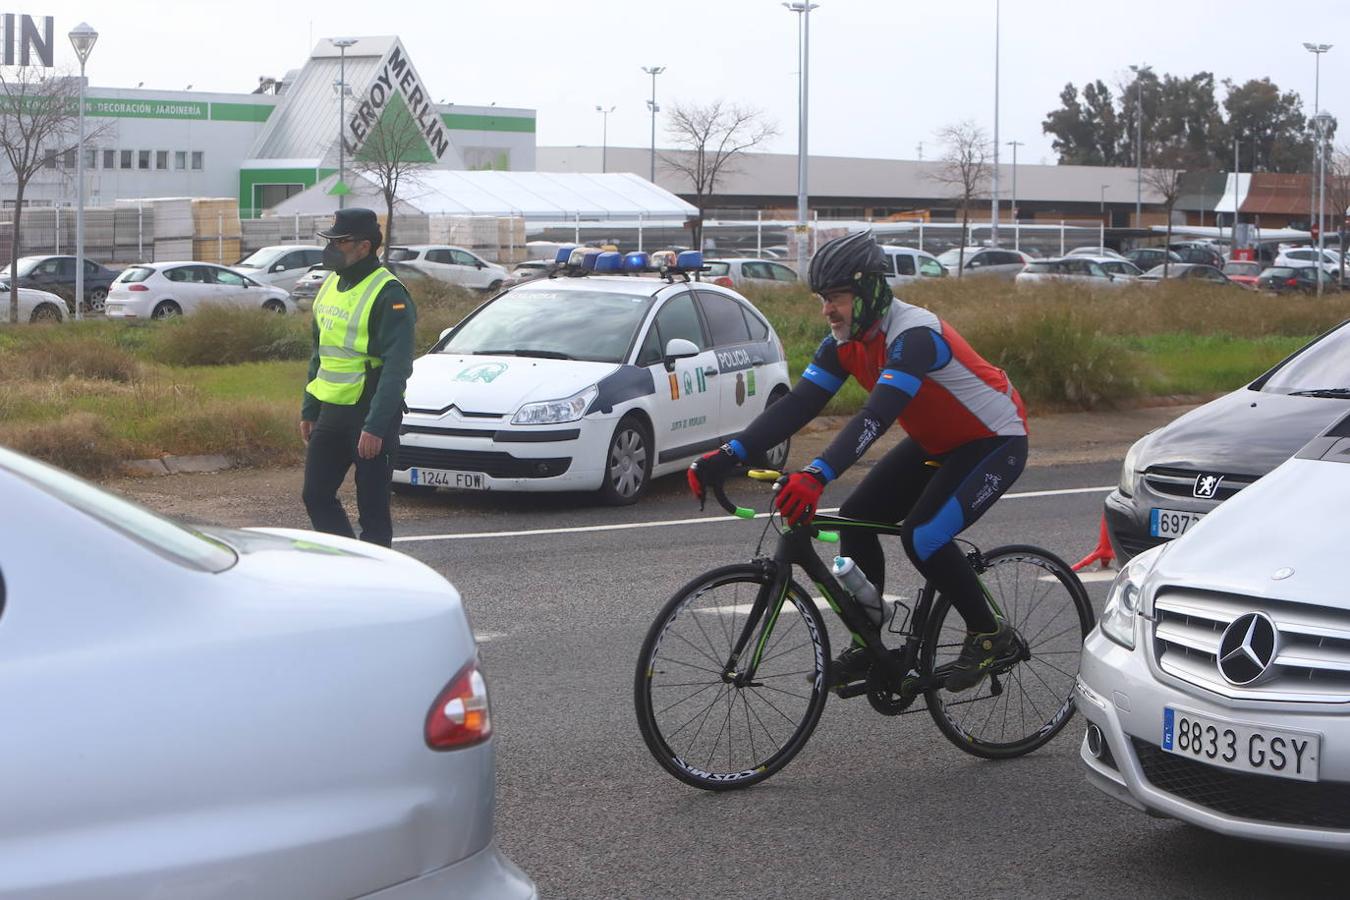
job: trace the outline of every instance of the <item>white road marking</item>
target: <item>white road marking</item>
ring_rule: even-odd
[[[689,525],[723,523],[745,521],[735,517],[724,515],[706,516],[669,520],[587,526],[472,533],[455,533],[394,537],[394,543],[408,543],[459,540],[490,539],[601,532]],[[1088,493],[1106,493],[1113,490],[1115,485],[1108,486],[1011,493],[1004,495],[1003,500],[1028,499]],[[826,514],[838,513],[838,507],[819,510]],[[759,513],[754,518],[759,519],[767,518],[769,513]]]
[[[489,642],[507,637],[509,633],[496,631],[487,631],[479,633],[475,633],[475,641],[480,644]]]

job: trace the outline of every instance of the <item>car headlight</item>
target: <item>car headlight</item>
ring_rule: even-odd
[[[598,394],[598,387],[593,385],[568,398],[527,404],[521,407],[512,420],[513,425],[532,425],[555,424],[570,422],[580,419]]]
[[[1145,551],[1134,558],[1118,573],[1109,590],[1106,604],[1099,622],[1101,630],[1107,637],[1130,650],[1135,648],[1134,624],[1141,607],[1143,583],[1161,556],[1171,544],[1163,544]]]
[[[1118,488],[1121,494],[1126,497],[1133,497],[1135,491],[1137,477],[1136,468],[1141,449],[1145,439],[1141,438],[1130,447],[1125,456],[1118,482]]]

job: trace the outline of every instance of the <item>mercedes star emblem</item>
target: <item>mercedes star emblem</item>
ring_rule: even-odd
[[[1254,683],[1268,671],[1275,659],[1278,651],[1278,633],[1272,620],[1263,612],[1251,612],[1238,617],[1227,627],[1221,639],[1218,655],[1218,666],[1220,673],[1231,685],[1244,686]]]

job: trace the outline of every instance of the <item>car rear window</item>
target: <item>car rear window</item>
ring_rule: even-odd
[[[711,277],[715,277],[727,275],[730,268],[730,264],[726,262],[718,262],[714,261],[705,263],[707,270],[706,274]]]
[[[1281,278],[1294,276],[1298,273],[1297,269],[1290,267],[1270,267],[1262,275],[1268,278]]]
[[[1032,274],[1046,274],[1056,272],[1056,267],[1051,262],[1034,262],[1030,263],[1025,267],[1024,272]]]
[[[117,282],[125,284],[143,282],[154,274],[154,269],[147,267],[137,266],[127,268],[118,278]]]

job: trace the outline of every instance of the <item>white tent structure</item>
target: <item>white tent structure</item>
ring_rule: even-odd
[[[396,215],[517,217],[524,219],[528,226],[582,222],[646,223],[673,222],[681,224],[698,214],[696,206],[632,173],[568,173],[430,170],[407,176],[400,186],[395,207]],[[338,198],[329,193],[336,179],[334,175],[274,206],[266,215],[283,216],[332,214],[337,208]],[[377,181],[369,175],[349,171],[347,180],[351,190],[345,201],[345,206],[366,206],[383,214],[385,202]]]

